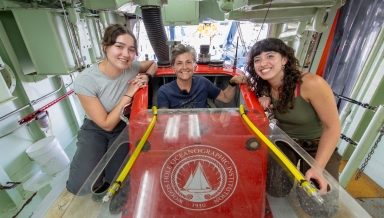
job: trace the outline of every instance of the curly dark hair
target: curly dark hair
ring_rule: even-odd
[[[124,34],[128,34],[129,35],[133,38],[134,42],[134,47],[136,51],[136,55],[138,55],[138,49],[137,40],[135,36],[131,30],[127,27],[124,25],[117,23],[113,24],[111,24],[105,29],[103,39],[102,37],[101,43],[104,48],[103,49],[104,54],[105,52],[105,47],[111,46],[115,44],[116,42],[117,37]]]
[[[302,84],[300,66],[298,61],[294,55],[294,50],[283,42],[282,40],[275,38],[267,38],[259,41],[254,44],[249,53],[247,64],[245,69],[249,74],[249,80],[258,97],[263,96],[271,96],[271,86],[268,82],[257,75],[254,66],[254,57],[258,55],[263,52],[273,51],[278,53],[287,58],[287,62],[284,69],[284,76],[282,80],[283,85],[278,88],[279,93],[279,104],[275,105],[275,109],[282,113],[288,112],[288,110],[293,108],[295,97],[294,93],[298,80]]]

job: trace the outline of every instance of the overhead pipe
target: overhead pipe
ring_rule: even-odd
[[[384,123],[384,108],[381,104],[378,109],[369,124],[357,146],[353,153],[344,169],[340,175],[339,182],[342,187],[345,188],[349,182],[353,175],[356,170],[372,145],[378,133],[382,127]]]
[[[168,39],[165,31],[164,26],[162,19],[161,12],[161,8],[158,6],[142,6],[141,8],[142,12],[143,22],[145,26],[149,40],[156,55],[158,60],[162,62],[169,62],[168,57],[169,59],[169,54],[168,47],[166,44]]]

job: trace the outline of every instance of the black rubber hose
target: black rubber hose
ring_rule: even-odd
[[[161,8],[156,6],[143,6],[142,8],[141,6],[143,20],[147,33],[148,37],[156,56],[157,56],[159,62],[160,61],[169,61],[169,52],[167,44],[166,46],[167,39],[168,41],[167,36],[164,27],[161,14]]]

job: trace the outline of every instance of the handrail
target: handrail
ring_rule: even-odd
[[[108,202],[113,195],[118,191],[126,177],[128,176],[128,174],[137,158],[137,157],[150,134],[153,128],[157,118],[157,110],[156,106],[152,106],[153,115],[152,119],[146,131],[140,141],[129,160],[113,185],[109,188],[107,193],[103,198],[103,202]]]
[[[5,134],[1,136],[0,135],[0,139],[5,137],[15,132],[21,128],[22,127],[28,124],[34,120],[31,120],[22,124],[18,127],[10,132]]]
[[[267,144],[270,149],[283,163],[294,176],[298,181],[300,184],[310,197],[312,197],[318,201],[320,203],[324,203],[324,202],[323,198],[319,195],[316,189],[306,180],[302,174],[286,156],[267,138],[249,119],[245,113],[243,105],[240,105],[239,110],[241,116],[247,124],[259,138]]]
[[[54,94],[60,90],[63,86],[63,81],[61,77],[59,77],[60,79],[60,87],[52,92],[35,100],[30,101],[28,104],[9,113],[1,117],[0,116],[0,121],[2,121],[13,115],[22,110],[29,107],[30,106],[34,105],[38,102]]]

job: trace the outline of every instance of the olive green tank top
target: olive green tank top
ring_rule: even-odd
[[[323,128],[322,124],[316,112],[310,103],[308,102],[299,95],[295,98],[293,109],[289,109],[289,111],[285,113],[279,113],[276,109],[273,110],[275,119],[278,120],[278,126],[287,134],[292,138],[303,139],[313,139],[318,138],[322,135]],[[279,101],[272,98],[272,103],[275,108]]]

